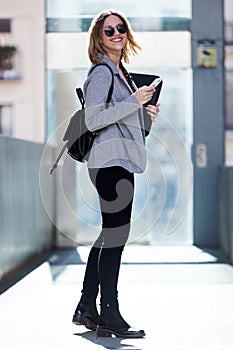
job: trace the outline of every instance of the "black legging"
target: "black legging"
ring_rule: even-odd
[[[97,169],[89,169],[89,176],[97,191],[99,196],[102,219],[102,230],[98,238],[93,245],[90,251],[87,263],[82,292],[91,297],[96,298],[98,294],[100,283],[101,289],[101,300],[107,301],[117,297],[117,285],[122,252],[129,236],[133,197],[134,193],[134,174],[119,166]]]

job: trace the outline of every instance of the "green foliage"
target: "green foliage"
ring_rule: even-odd
[[[14,46],[0,46],[0,69],[3,70],[9,70],[13,68],[14,66],[12,58],[15,55],[16,51],[16,47]]]

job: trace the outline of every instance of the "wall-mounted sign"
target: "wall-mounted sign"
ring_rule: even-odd
[[[211,40],[199,40],[197,44],[197,63],[198,67],[209,68],[215,68],[217,65],[217,50],[215,41]]]
[[[208,159],[207,149],[207,145],[201,143],[196,145],[196,166],[199,168],[205,168],[207,167]]]

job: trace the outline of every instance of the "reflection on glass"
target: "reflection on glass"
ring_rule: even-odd
[[[130,238],[130,242],[138,242],[146,244],[192,244],[192,166],[190,156],[190,152],[192,141],[192,96],[191,92],[192,82],[191,70],[168,70],[158,71],[164,78],[164,86],[161,95],[161,110],[160,117],[153,126],[150,135],[147,139],[148,161],[146,172],[142,175],[136,175],[136,188],[133,211],[133,220]],[[85,236],[88,242],[88,236],[92,240],[91,233],[92,229],[100,227],[101,221],[97,196],[94,188],[88,179],[86,165],[77,163],[77,207],[78,225],[81,236]],[[76,72],[78,82],[77,86],[82,84],[79,79],[83,78],[83,71]]]
[[[189,30],[191,15],[191,0],[179,0],[179,2],[175,2],[171,0],[163,0],[165,1],[155,0],[137,1],[133,0],[118,2],[112,0],[107,3],[96,0],[94,1],[80,1],[68,0],[64,2],[63,0],[47,0],[47,9],[46,14],[47,18],[46,29],[47,32],[77,32],[88,31],[92,18],[99,12],[106,8],[115,8],[125,13],[134,31],[156,31]]]
[[[191,18],[191,0],[181,0],[177,1],[169,0],[150,0],[142,1],[136,0],[121,1],[109,0],[106,6],[106,2],[101,1],[97,0],[87,0],[83,1],[69,0],[63,1],[65,0],[47,0],[47,17],[74,17],[80,15],[94,15],[105,8],[116,8],[124,12],[129,16],[157,16],[184,17]]]
[[[164,77],[164,84],[160,99],[161,105],[160,117],[152,127],[151,134],[147,139],[148,161],[146,172],[142,175],[136,175],[136,189],[133,210],[133,219],[130,238],[129,242],[137,242],[145,244],[192,244],[192,166],[190,157],[192,141],[192,74],[189,57],[190,49],[190,37],[186,35],[191,17],[191,0],[180,0],[176,2],[172,0],[122,1],[118,2],[110,0],[107,4],[108,8],[116,8],[124,12],[130,20],[132,24],[140,33],[155,32],[159,35],[153,37],[154,42],[153,55],[147,53],[144,58],[140,57],[139,72],[156,74]],[[106,7],[106,3],[101,1],[47,0],[47,16],[48,62],[51,69],[48,73],[48,108],[51,118],[68,112],[57,110],[60,103],[55,103],[59,98],[56,91],[63,91],[63,100],[74,89],[74,85],[63,84],[63,78],[57,80],[57,75],[62,73],[65,81],[76,82],[75,86],[82,86],[89,64],[83,56],[84,45],[82,40],[86,33],[80,33],[80,39],[76,33],[87,31],[91,18],[98,12]],[[98,200],[95,189],[89,180],[86,165],[77,163],[77,195],[77,206],[78,232],[74,234],[78,243],[91,244],[94,238],[98,233],[101,223]],[[79,49],[70,54],[70,43],[78,44]],[[178,40],[177,30],[184,32],[183,40]],[[160,43],[160,60],[158,64],[158,53],[156,43]],[[60,54],[54,55],[54,50],[61,47]],[[162,32],[166,30],[167,36],[159,37]],[[173,34],[174,39],[170,40],[169,32]],[[153,47],[151,38],[149,44],[149,49]],[[166,68],[157,68],[163,64]],[[49,128],[53,129],[52,120]],[[184,54],[187,59],[183,60]]]

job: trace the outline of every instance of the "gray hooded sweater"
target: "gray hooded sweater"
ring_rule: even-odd
[[[96,67],[88,76],[84,84],[84,93],[86,104],[85,118],[86,124],[89,130],[94,131],[100,130],[94,141],[93,146],[88,161],[88,168],[100,168],[114,166],[122,166],[130,172],[141,173],[146,169],[146,156],[143,113],[143,108],[138,102],[129,86],[117,68],[109,58],[105,57],[103,61],[109,65],[113,72],[114,80],[114,86],[111,100],[107,109],[105,104],[112,81],[112,76],[110,70],[104,65]]]

